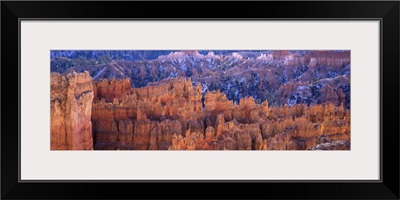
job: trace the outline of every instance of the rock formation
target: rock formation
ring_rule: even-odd
[[[344,101],[344,107],[349,108],[350,100],[350,51],[298,51],[279,50],[260,52],[230,52],[225,53],[218,51],[202,54],[197,51],[188,50],[175,52],[149,60],[115,60],[96,65],[79,65],[66,69],[57,65],[68,66],[72,65],[68,59],[60,59],[56,62],[52,62],[52,70],[62,73],[72,70],[79,72],[88,71],[95,81],[106,79],[110,80],[115,79],[121,80],[130,79],[130,84],[136,88],[144,87],[170,78],[191,77],[193,83],[202,85],[202,96],[208,91],[220,91],[226,94],[227,98],[237,103],[244,97],[252,96],[257,103],[267,100],[270,105],[281,106],[291,103],[313,105],[333,101],[337,105]],[[286,84],[299,84],[304,87],[285,91],[286,97],[279,96]],[[110,84],[109,89],[122,91],[129,86],[126,82],[117,88],[113,86],[116,80],[102,84]],[[99,89],[104,92],[102,96],[108,101],[113,100],[107,95],[110,91]],[[331,97],[320,96],[324,90],[329,90]],[[333,92],[338,93],[339,89],[344,94],[333,94]],[[99,88],[106,86],[98,83]],[[78,63],[82,59],[76,59]],[[330,86],[323,88],[325,84]]]
[[[92,79],[88,72],[80,73],[72,72],[65,75],[61,75],[57,73],[52,73],[50,85],[51,89],[50,100],[50,113],[51,125],[50,129],[51,145],[51,150],[93,150],[92,125],[91,121],[92,101],[94,96]]]
[[[203,120],[201,86],[193,86],[191,80],[182,79],[163,81],[157,84],[141,88],[125,87],[130,85],[129,79],[118,81],[114,80],[101,80],[95,84],[95,96],[93,104],[92,119],[94,126],[94,131],[95,149],[168,149],[171,145],[173,135],[180,135],[185,134],[186,130],[190,128],[193,130],[203,131],[204,127]]]
[[[140,150],[295,150],[318,149],[349,149],[350,131],[350,51],[271,51],[263,53],[250,52],[244,53],[236,52],[216,55],[212,52],[203,55],[196,51],[188,50],[169,54],[152,60],[137,60],[133,61],[119,60],[100,65],[71,67],[66,75],[51,73],[51,149]],[[76,73],[72,70],[91,70],[84,73]]]
[[[267,100],[258,105],[252,97],[242,98],[238,104],[227,99],[225,94],[218,91],[206,92],[204,99],[204,109],[202,105],[202,85],[193,86],[190,79],[180,78],[161,81],[142,88],[128,88],[129,80],[102,80],[96,83],[92,114],[94,142],[95,149],[170,150],[303,150],[310,149],[320,144],[340,140],[350,140],[350,114],[344,107],[342,103],[338,106],[332,103],[326,103],[308,107],[304,104],[287,105],[279,107],[269,107]]]

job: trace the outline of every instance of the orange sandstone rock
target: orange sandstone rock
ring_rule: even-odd
[[[52,117],[51,130],[52,149],[97,149],[109,150],[113,149],[128,150],[302,150],[316,148],[317,144],[329,143],[341,140],[350,141],[350,111],[343,106],[344,96],[342,90],[337,90],[329,84],[323,87],[326,103],[307,106],[305,104],[285,105],[278,107],[270,107],[267,100],[257,105],[252,97],[242,98],[238,104],[228,100],[224,93],[217,91],[206,92],[204,99],[204,109],[202,105],[202,85],[194,86],[190,79],[181,78],[175,79],[168,79],[140,88],[131,88],[129,80],[101,80],[95,83],[91,79],[87,73],[81,74],[72,73],[67,75],[52,74],[51,113]],[[283,86],[278,96],[278,101],[287,103],[287,95],[291,94],[305,84],[301,82],[290,82]],[[346,144],[339,147],[346,148]]]
[[[92,126],[91,119],[92,101],[94,96],[92,79],[88,72],[82,73],[77,73],[73,71],[65,75],[61,75],[57,73],[52,73],[50,85],[51,89],[50,100],[50,113],[51,125],[50,129],[51,135],[51,144],[50,146],[51,150],[93,150]]]

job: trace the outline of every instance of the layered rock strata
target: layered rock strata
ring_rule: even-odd
[[[252,96],[243,98],[237,103],[229,100],[224,93],[217,91],[206,92],[203,98],[203,89],[201,85],[193,85],[191,79],[182,78],[174,79],[168,79],[140,88],[132,88],[129,79],[119,80],[111,79],[94,82],[88,73],[79,73],[71,72],[65,75],[51,73],[51,150],[58,150],[162,150],[311,150],[343,150],[350,149],[350,110],[345,108],[340,91],[332,94],[325,92],[326,98],[331,99],[325,103],[307,106],[303,104],[285,105],[278,107],[270,107],[267,101],[256,103]],[[288,86],[284,90],[293,90]],[[284,91],[281,96],[285,96]]]
[[[61,75],[58,73],[52,73],[50,85],[51,89],[50,98],[50,115],[51,125],[50,130],[51,150],[93,150],[92,123],[91,124],[92,101],[94,96],[93,87],[93,82],[88,72],[80,73],[71,72],[65,75]]]
[[[93,105],[92,116],[95,149],[176,150],[303,150],[310,149],[320,144],[340,140],[350,140],[350,112],[344,108],[343,102],[338,106],[340,102],[320,104],[308,107],[302,103],[291,106],[269,107],[267,100],[257,105],[252,97],[242,98],[238,104],[227,99],[224,93],[217,91],[207,92],[204,97],[204,109],[202,105],[202,85],[193,86],[190,79],[180,78],[161,81],[160,83],[141,88],[131,88],[129,80],[102,80],[95,84],[95,96]]]
[[[180,135],[185,133],[188,128],[204,132],[204,115],[202,110],[201,93],[201,86],[193,86],[190,79],[188,80],[182,78],[171,81],[163,81],[158,84],[140,88],[131,88],[129,79],[118,81],[114,79],[110,80],[101,80],[95,84],[95,96],[92,113],[92,121],[95,127],[93,131],[96,149],[135,149],[166,150],[171,146],[173,134]]]

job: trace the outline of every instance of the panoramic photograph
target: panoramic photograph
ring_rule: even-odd
[[[239,150],[350,150],[351,143],[350,126],[350,70],[351,62],[349,50],[178,50],[50,50],[50,150]]]

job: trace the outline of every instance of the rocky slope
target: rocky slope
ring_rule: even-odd
[[[277,51],[255,52],[250,51],[207,53],[196,51],[181,51],[159,56],[155,59],[145,60],[114,60],[105,64],[79,65],[64,70],[52,65],[52,71],[60,70],[65,74],[51,73],[51,149],[140,150],[323,150],[345,150],[350,148],[350,51]]]
[[[50,85],[51,89],[50,100],[50,113],[51,125],[50,130],[51,150],[93,150],[92,123],[91,124],[92,101],[94,96],[93,87],[93,82],[88,72],[84,73],[78,73],[72,72],[65,75],[61,75],[57,73],[52,73]]]
[[[143,87],[153,82],[158,82],[166,78],[191,77],[194,84],[201,83],[203,96],[207,91],[219,90],[226,94],[227,98],[238,103],[244,97],[252,96],[258,104],[266,100],[272,105],[277,106],[299,104],[314,105],[327,102],[331,102],[338,106],[344,103],[345,108],[350,108],[350,51],[282,51],[276,50],[263,52],[243,51],[232,52],[226,51],[211,51],[207,54],[203,51],[181,51],[159,56],[155,59],[131,60],[113,60],[103,64],[84,64],[67,68],[57,68],[58,64],[52,67],[52,71],[65,72],[72,70],[79,72],[88,71],[95,81],[114,78],[118,80],[129,78],[133,87]],[[155,57],[142,54],[147,58]],[[121,55],[130,55],[129,52]]]

